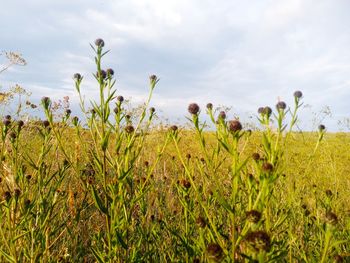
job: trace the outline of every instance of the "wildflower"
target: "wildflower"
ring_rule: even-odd
[[[263,162],[262,169],[264,172],[271,172],[273,169],[273,165],[271,163],[265,162],[264,164]]]
[[[276,105],[277,110],[285,110],[287,106],[285,102],[281,101],[279,101]]]
[[[246,235],[245,239],[254,249],[254,250],[258,251],[262,250],[268,252],[270,249],[271,245],[271,241],[269,235],[264,231],[252,231]]]
[[[17,136],[15,132],[12,132],[9,134],[11,139],[14,140],[15,140]]]
[[[221,261],[224,255],[223,250],[218,244],[214,243],[210,243],[207,247],[206,251],[209,259],[215,261],[213,262],[217,262]]]
[[[81,74],[77,73],[75,73],[73,77],[76,81],[80,81],[82,78]]]
[[[3,121],[4,126],[6,127],[10,125],[11,124],[11,120],[5,118]]]
[[[105,44],[103,39],[99,38],[95,40],[95,45],[98,47],[103,47],[104,45]]]
[[[183,179],[182,181],[181,179],[181,184],[185,189],[189,189],[191,187],[191,183],[187,180]]]
[[[108,77],[112,77],[114,74],[114,70],[110,68],[109,67],[106,71]]]
[[[325,130],[326,129],[325,125],[321,124],[318,126],[319,131],[321,132]]]
[[[199,114],[198,113],[200,109],[198,105],[199,104],[194,103],[190,103],[192,104],[189,104],[188,109],[189,113],[193,115]]]
[[[219,119],[225,120],[226,119],[226,115],[225,111],[220,111],[219,115],[218,116]]]
[[[51,103],[51,101],[49,97],[42,97],[41,101],[44,108],[44,109],[48,109]]]
[[[154,114],[155,113],[155,109],[156,108],[152,107],[149,109],[150,113],[150,114]]]
[[[208,103],[206,106],[206,107],[208,110],[212,110],[213,106],[213,104],[212,103]]]
[[[107,75],[106,71],[102,70],[98,71],[96,74],[97,78],[105,79],[107,76]]]
[[[3,196],[6,202],[8,202],[11,198],[12,196],[10,192],[9,191],[5,191],[7,192],[4,192]]]
[[[117,97],[117,101],[121,103],[124,101],[124,97],[120,95],[120,96]]]
[[[119,110],[118,106],[117,108],[116,106],[113,110],[115,114],[118,114]]]
[[[326,220],[326,223],[332,225],[336,225],[338,222],[338,218],[336,214],[330,211],[328,211],[325,216]]]
[[[264,114],[264,107],[259,107],[258,110],[259,115],[260,114]]]
[[[236,132],[242,130],[242,126],[240,122],[237,120],[233,120],[229,122],[229,130],[232,132]]]
[[[295,91],[294,93],[294,97],[297,98],[301,98],[303,95],[301,91]]]
[[[270,107],[266,106],[264,109],[263,113],[268,116],[270,116],[272,112],[272,109]]]
[[[260,221],[261,217],[262,216],[260,212],[256,210],[251,210],[246,212],[246,219],[250,222],[254,223],[258,223]]]
[[[191,154],[189,153],[187,153],[186,156],[187,159],[190,159],[191,158]]]
[[[76,116],[72,118],[72,122],[74,126],[77,126],[79,121],[79,118]]]
[[[156,82],[157,80],[157,76],[156,75],[152,75],[149,77],[151,84],[152,84]]]
[[[43,122],[42,120],[42,124],[44,127],[48,127],[50,124],[48,120],[44,120]]]
[[[258,161],[260,160],[260,156],[259,153],[253,153],[252,156],[253,160]]]
[[[68,117],[69,115],[70,117],[71,111],[70,109],[66,109],[65,112],[65,113]]]
[[[133,133],[135,129],[134,128],[132,125],[129,125],[125,127],[125,132],[129,134]]]
[[[176,125],[172,125],[170,128],[170,130],[172,130],[174,132],[178,130],[178,127]]]
[[[206,224],[206,220],[201,216],[199,216],[196,220],[197,225],[201,228],[205,228],[207,223]]]

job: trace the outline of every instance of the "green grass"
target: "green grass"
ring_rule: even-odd
[[[47,119],[42,122],[28,122],[22,126],[12,118],[2,123],[0,182],[0,261],[19,262],[314,262],[340,262],[349,260],[350,211],[349,206],[349,154],[350,135],[346,133],[326,133],[322,126],[317,132],[294,132],[298,111],[302,103],[302,96],[296,92],[294,106],[285,108],[283,104],[271,113],[268,108],[260,110],[259,121],[262,129],[253,132],[244,129],[238,120],[226,120],[210,107],[201,111],[193,103],[189,108],[189,128],[173,126],[159,130],[151,128],[156,113],[148,107],[158,80],[156,76],[150,76],[150,96],[137,115],[129,119],[122,98],[117,96],[111,71],[105,77],[102,70],[103,46],[98,42],[94,48],[97,71],[96,80],[100,93],[100,99],[90,104],[85,102],[82,94],[84,81],[80,75],[74,75],[75,87],[80,99],[82,113],[86,119],[81,121],[68,112],[58,119],[49,98],[42,98],[42,107]],[[206,130],[206,124],[201,121],[201,116],[207,113],[215,131]]]

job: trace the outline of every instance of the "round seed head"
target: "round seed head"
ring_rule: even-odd
[[[82,78],[80,73],[75,73],[73,77],[76,81],[80,81]]]
[[[157,76],[155,75],[151,75],[149,78],[151,83],[153,83],[157,81]]]
[[[247,241],[250,246],[252,246],[254,250],[259,251],[264,251],[268,252],[270,249],[271,245],[271,241],[269,235],[264,231],[252,231],[246,235],[245,240]]]
[[[285,102],[281,101],[277,103],[276,106],[277,110],[285,110],[287,106]]]
[[[115,114],[118,114],[119,110],[118,106],[117,108],[116,106],[113,110]]]
[[[206,251],[209,259],[214,261],[215,262],[220,262],[222,259],[224,255],[223,250],[218,244],[214,243],[211,243],[207,246]]]
[[[213,104],[212,103],[208,103],[206,106],[206,107],[208,110],[212,110],[213,106]]]
[[[109,67],[106,71],[107,75],[108,76],[112,77],[114,74],[114,70],[110,68]]]
[[[134,127],[131,125],[129,125],[125,127],[125,132],[129,134],[130,134],[134,132]]]
[[[7,192],[4,192],[3,197],[6,202],[8,202],[11,198],[12,196],[10,192],[9,191],[5,191]]]
[[[319,131],[321,132],[325,130],[326,129],[325,125],[321,124],[318,126]]]
[[[251,210],[246,212],[246,219],[250,222],[254,223],[258,223],[260,221],[261,217],[262,216],[260,212],[255,210]]]
[[[19,190],[18,188],[14,190],[14,194],[17,199],[19,197],[21,193],[20,188]]]
[[[150,108],[150,113],[153,114],[155,113],[155,108],[153,107]]]
[[[258,161],[260,160],[260,156],[259,153],[253,153],[252,156],[253,160]]]
[[[19,120],[17,123],[18,127],[21,128],[23,127],[24,123],[22,120]]]
[[[265,162],[264,164],[263,162],[262,169],[264,172],[272,172],[273,168],[273,165],[271,163],[267,162]]]
[[[240,122],[237,120],[233,120],[229,122],[229,130],[232,132],[236,132],[242,130],[242,126]]]
[[[294,97],[299,98],[301,98],[303,95],[301,91],[295,91],[294,93]]]
[[[6,114],[5,119],[11,120],[11,115],[7,115]]]
[[[191,159],[191,154],[189,153],[187,153],[186,156],[187,159]]]
[[[68,117],[69,115],[70,117],[71,111],[70,109],[66,109],[65,112],[65,113]]]
[[[191,184],[188,180],[184,179],[182,181],[181,179],[181,184],[185,189],[189,189],[191,186]]]
[[[176,125],[172,125],[170,128],[170,130],[172,130],[174,132],[178,130],[178,127]]]
[[[193,115],[199,114],[198,113],[200,109],[198,105],[199,104],[194,103],[190,103],[192,104],[189,104],[188,109],[189,113]]]
[[[264,109],[264,114],[267,114],[265,115],[270,116],[272,112],[272,109],[270,107],[266,106]]]
[[[76,116],[75,115],[72,119],[72,122],[74,126],[77,126],[79,121],[79,118]]]
[[[226,118],[226,112],[224,111],[220,111],[219,115],[218,116],[219,119],[225,120]]]
[[[95,40],[95,45],[98,47],[103,47],[104,45],[105,44],[103,39],[99,38]]]
[[[266,108],[262,107],[259,107],[258,110],[259,115],[260,114],[264,114],[264,109]]]
[[[11,132],[9,135],[12,140],[16,139],[17,136],[15,132]]]
[[[50,124],[48,120],[44,120],[43,122],[42,120],[42,124],[45,128],[49,126]]]
[[[124,101],[124,97],[120,95],[120,96],[117,97],[117,101],[121,102],[120,103]]]
[[[96,74],[97,78],[99,78],[106,79],[107,75],[106,71],[102,70],[100,72],[99,70]]]
[[[332,225],[336,225],[338,222],[338,218],[336,214],[330,211],[329,210],[326,214],[326,223]]]

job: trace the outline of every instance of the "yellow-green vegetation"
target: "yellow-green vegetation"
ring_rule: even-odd
[[[289,108],[284,102],[278,102],[275,111],[268,107],[259,108],[260,131],[245,130],[239,119],[228,120],[224,112],[217,113],[210,102],[202,111],[196,103],[190,103],[188,120],[192,128],[171,127],[160,129],[150,128],[157,111],[148,105],[159,78],[150,75],[150,94],[138,116],[129,116],[124,107],[124,98],[116,93],[113,69],[103,70],[104,42],[99,38],[93,47],[97,69],[95,76],[101,98],[90,103],[83,101],[83,78],[78,72],[74,76],[75,87],[79,97],[83,120],[76,118],[68,108],[60,121],[55,115],[50,98],[44,96],[41,103],[46,120],[26,123],[5,115],[1,125],[0,172],[0,262],[21,262],[347,262],[350,258],[350,239],[349,154],[350,136],[345,133],[328,134],[322,124],[317,132],[293,132],[303,100],[301,91],[294,92],[294,105]],[[213,127],[210,131],[200,117],[206,113]]]

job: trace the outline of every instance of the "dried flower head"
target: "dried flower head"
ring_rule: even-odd
[[[236,132],[242,130],[242,126],[240,122],[237,120],[233,120],[229,122],[229,131],[234,132]]]
[[[10,120],[11,120],[11,115],[7,115],[6,114],[5,119]]]
[[[112,77],[114,74],[114,70],[110,68],[109,67],[106,71],[108,77]]]
[[[149,109],[150,113],[150,114],[154,114],[155,113],[155,109],[156,108],[152,107]]]
[[[69,109],[66,109],[65,112],[66,115],[69,116],[71,116],[69,115],[73,112]]]
[[[103,39],[99,38],[95,40],[95,45],[98,47],[103,47],[104,45],[105,44]]]
[[[271,163],[267,162],[265,162],[264,164],[263,162],[262,169],[264,172],[272,172],[273,168],[273,165]]]
[[[14,195],[17,199],[20,195],[21,193],[21,190],[17,188],[14,190]]]
[[[81,74],[79,73],[75,73],[73,77],[76,81],[80,81],[82,78]]]
[[[6,127],[10,125],[11,124],[11,120],[7,119],[4,119],[3,122],[4,126]]]
[[[153,74],[152,76],[151,74],[149,78],[151,83],[155,83],[157,80],[157,76]]]
[[[332,225],[336,225],[338,222],[338,218],[336,214],[330,211],[328,211],[325,216],[326,222],[328,224]]]
[[[301,91],[295,91],[294,93],[294,97],[299,98],[301,98],[303,95]]]
[[[9,135],[10,137],[10,139],[15,140],[17,136],[15,132],[12,131]]]
[[[277,110],[285,110],[287,106],[285,102],[281,101],[279,101],[276,105]]]
[[[253,160],[258,161],[260,160],[260,156],[259,153],[253,153],[252,156]]]
[[[207,103],[206,107],[208,110],[212,110],[213,106],[213,104],[211,103]]]
[[[182,181],[181,179],[181,184],[185,189],[189,189],[191,186],[191,184],[188,180],[184,179]]]
[[[270,116],[272,112],[272,109],[270,107],[266,106],[264,109],[263,115],[264,114],[268,116]]]
[[[264,231],[252,231],[246,235],[245,239],[251,247],[253,247],[254,250],[259,251],[263,250],[264,251],[268,252],[270,249],[271,245],[271,241],[269,235]]]
[[[325,130],[326,129],[325,125],[321,124],[318,126],[319,131],[321,132]]]
[[[176,125],[172,125],[170,128],[170,130],[174,132],[178,130],[178,127]]]
[[[246,219],[250,222],[254,223],[258,223],[260,220],[262,215],[259,211],[255,210],[251,210],[246,212]]]
[[[132,125],[129,125],[125,127],[125,132],[129,134],[133,133],[135,129],[134,128]]]
[[[193,115],[199,114],[198,113],[200,109],[201,108],[197,105],[199,104],[194,103],[190,103],[192,104],[189,104],[188,109],[189,113]]]
[[[48,109],[51,104],[51,101],[49,97],[42,97],[41,101],[44,108],[44,109]]]
[[[259,115],[260,114],[264,114],[264,109],[266,108],[262,107],[259,107],[258,110]]]
[[[12,196],[10,192],[9,191],[5,191],[7,192],[4,192],[3,197],[6,202],[8,202],[11,198]]]
[[[97,78],[106,79],[107,75],[106,71],[104,70],[99,70],[101,71],[97,71],[96,74]]]
[[[48,120],[44,120],[43,122],[42,120],[42,124],[45,128],[49,126],[50,124]]]
[[[220,111],[219,115],[218,116],[219,119],[225,120],[226,118],[226,112],[224,111]]]
[[[207,254],[209,259],[215,262],[217,262],[221,261],[224,255],[223,250],[220,245],[219,245],[215,243],[211,243],[207,246],[206,251]]]

